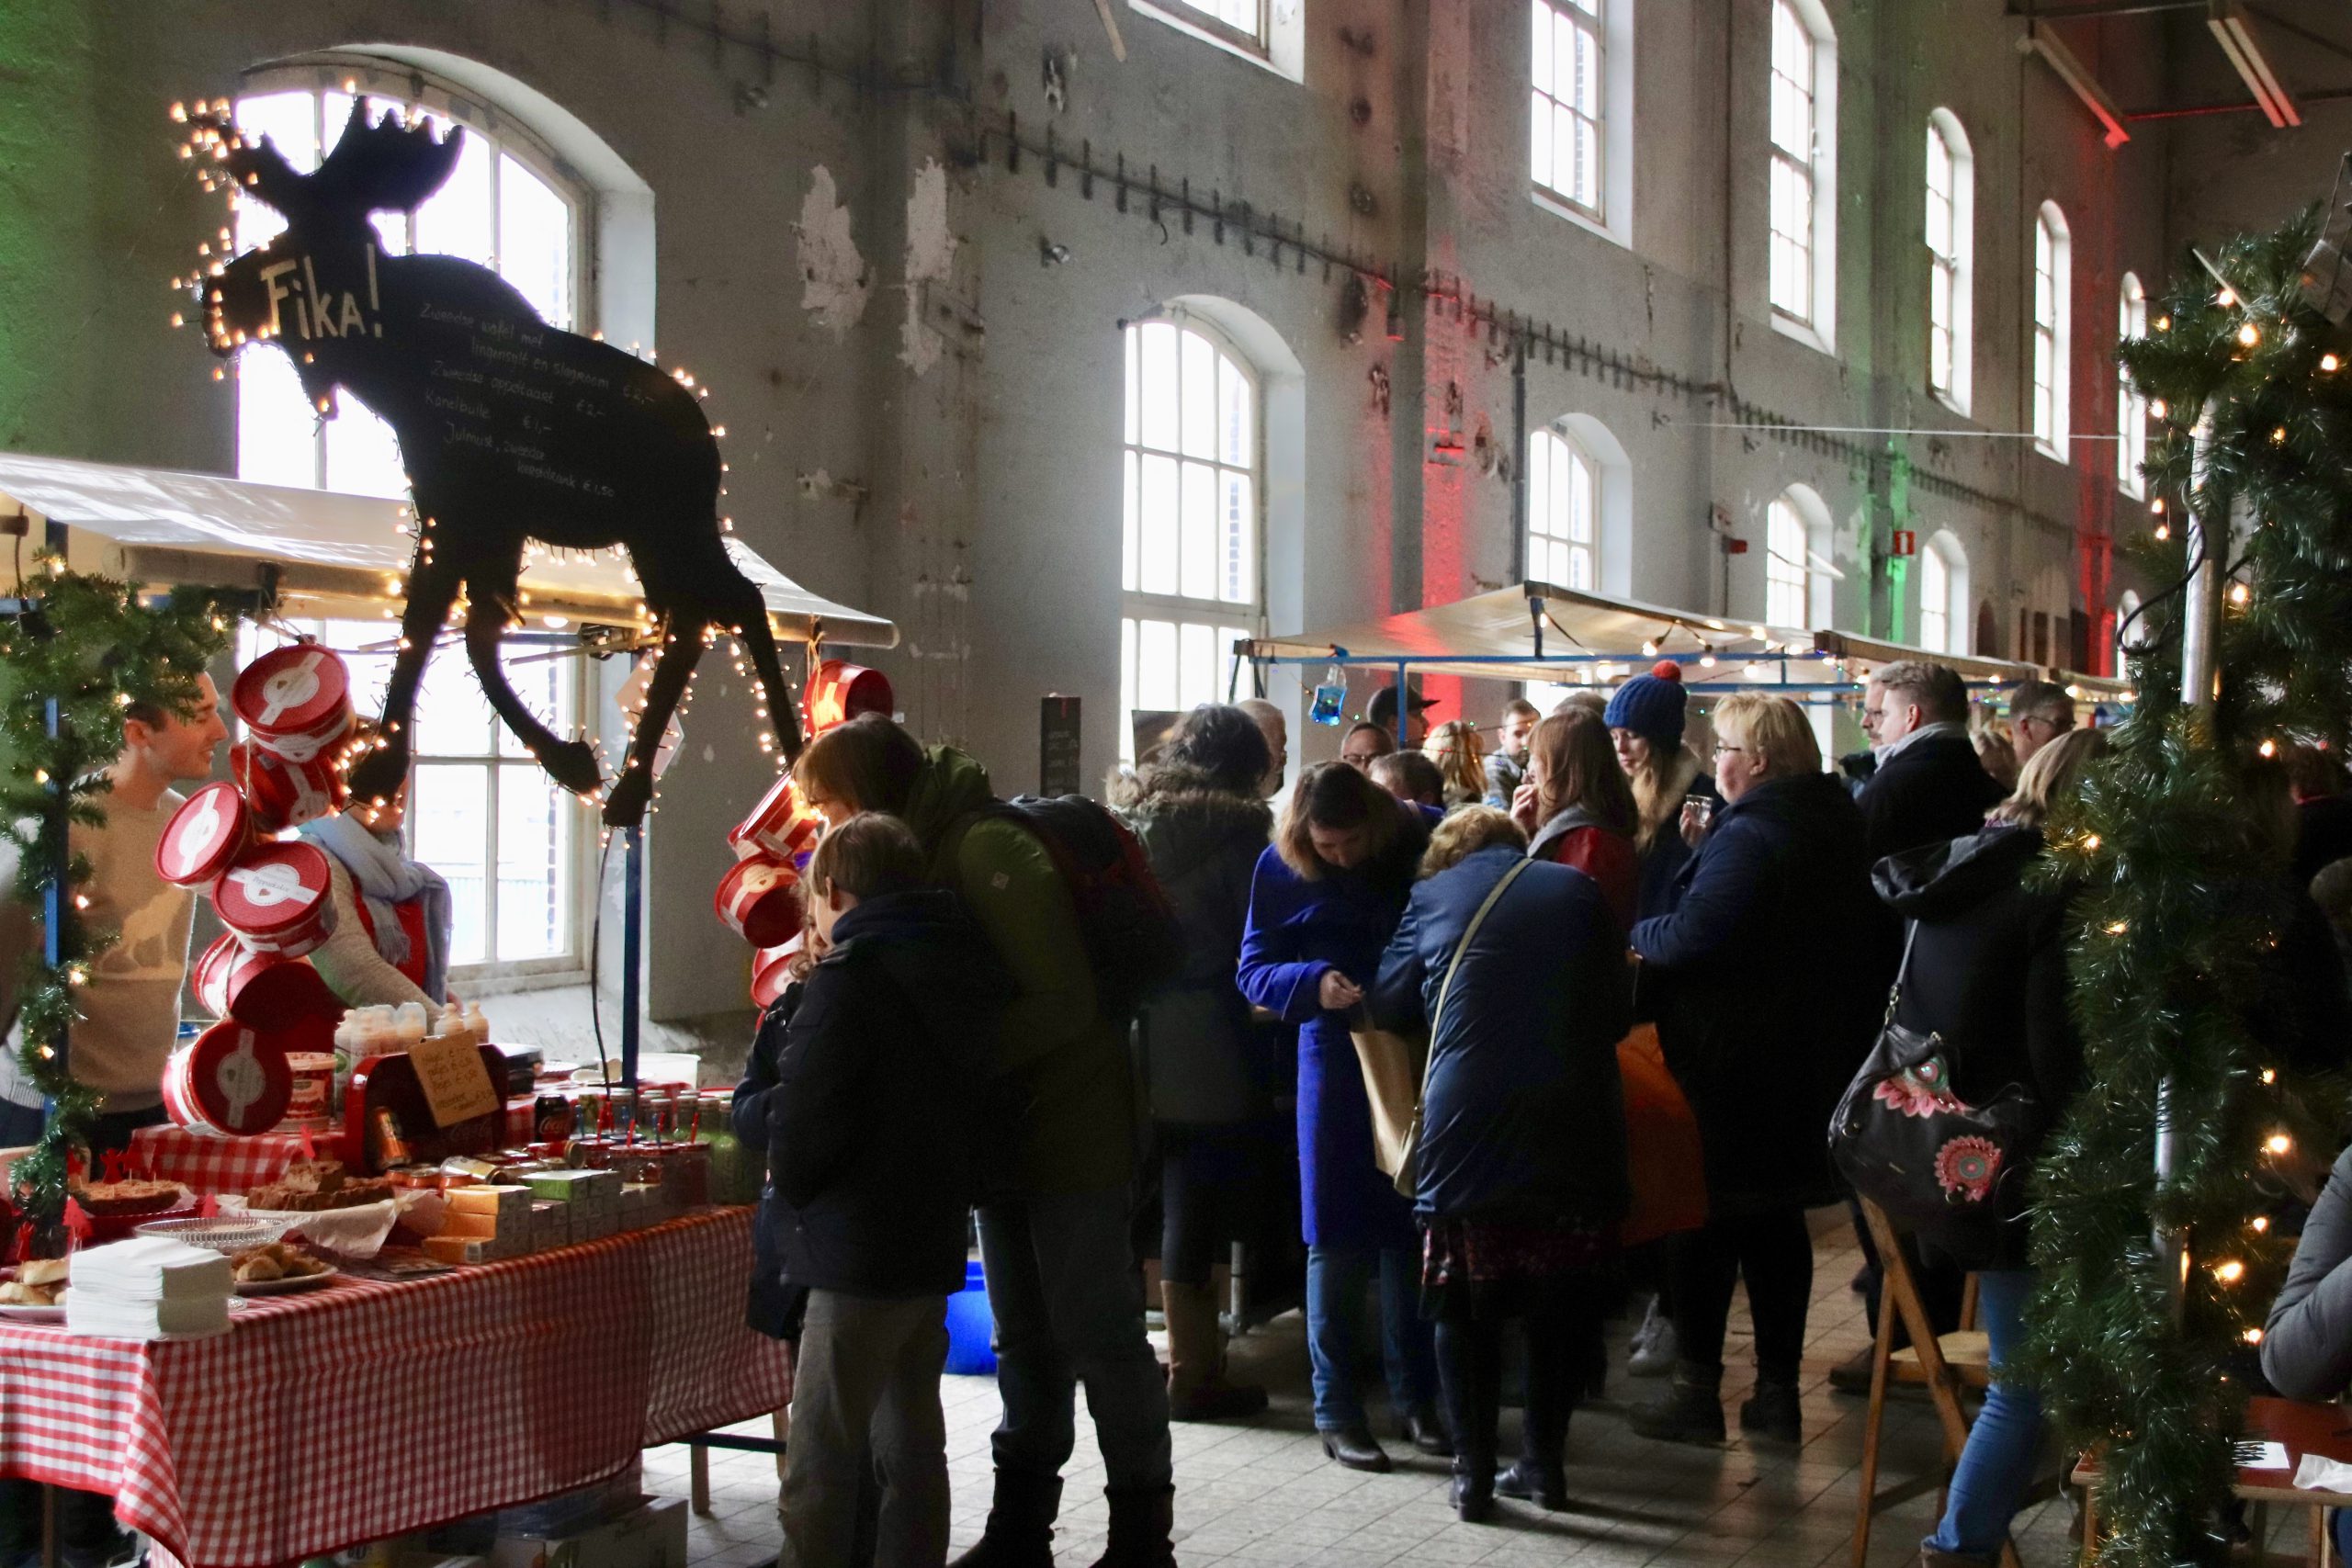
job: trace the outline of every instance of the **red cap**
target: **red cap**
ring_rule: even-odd
[[[1670,660],[1661,660],[1652,667],[1650,674],[1657,678],[1679,682],[1683,677],[1680,663]]]

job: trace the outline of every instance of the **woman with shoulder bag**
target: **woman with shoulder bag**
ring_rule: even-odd
[[[2068,1011],[2065,945],[2070,889],[2041,886],[2026,873],[2044,849],[2043,823],[2077,790],[2086,767],[2107,749],[2097,730],[2075,730],[2040,749],[2023,770],[2016,789],[1975,835],[1887,857],[1873,869],[1880,897],[1911,926],[1908,954],[1892,1021],[1900,1028],[1941,1041],[1940,1069],[1920,1082],[1906,1075],[1873,1092],[1899,1111],[1896,1097],[1944,1091],[1965,1107],[1984,1107],[2016,1089],[2031,1098],[2033,1142],[2061,1119],[2082,1081],[2082,1045]],[[2040,1406],[2034,1391],[2000,1378],[2000,1368],[2023,1341],[2023,1311],[2036,1278],[2027,1262],[2027,1224],[2022,1206],[2011,1200],[2007,1213],[1990,1218],[1956,1262],[1978,1271],[1980,1314],[1994,1378],[1954,1472],[1941,1522],[1921,1547],[1926,1568],[1994,1562],[2031,1479],[2040,1434]],[[2031,1146],[2001,1154],[1984,1178],[1998,1178],[2004,1193],[2022,1193]],[[1954,1168],[1941,1176],[1962,1181],[1980,1173]]]
[[[1383,1348],[1392,1402],[1406,1440],[1431,1455],[1450,1455],[1452,1446],[1436,1415],[1437,1382],[1429,1330],[1414,1310],[1415,1235],[1410,1207],[1377,1163],[1371,1105],[1352,1032],[1362,1025],[1362,999],[1400,918],[1436,812],[1400,802],[1344,761],[1308,768],[1295,784],[1273,842],[1258,860],[1237,976],[1244,998],[1299,1029],[1296,1111],[1304,1238],[1309,1247],[1306,1308],[1316,1424],[1329,1456],[1351,1469],[1384,1472],[1391,1461],[1372,1435],[1354,1380],[1366,1291],[1375,1274],[1380,1283]]]
[[[1626,1135],[1615,1045],[1631,1022],[1621,926],[1596,883],[1582,872],[1524,854],[1524,835],[1504,812],[1480,805],[1458,811],[1434,831],[1404,918],[1388,947],[1369,1001],[1374,1024],[1401,1032],[1430,1032],[1413,1167],[1416,1213],[1424,1231],[1421,1311],[1435,1323],[1438,1362],[1455,1443],[1452,1501],[1464,1521],[1487,1518],[1496,1495],[1566,1506],[1563,1451],[1584,1368],[1599,1351],[1619,1224],[1629,1209]],[[1525,1322],[1526,1408],[1521,1459],[1498,1481],[1495,1473],[1506,1322]]]

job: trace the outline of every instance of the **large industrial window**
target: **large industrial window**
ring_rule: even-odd
[[[1531,171],[1534,185],[1545,193],[1598,220],[1604,215],[1606,175],[1604,157],[1606,77],[1603,49],[1602,0],[1532,0]]]
[[[2130,376],[2119,361],[2117,380],[2118,445],[2117,479],[2124,494],[2137,499],[2145,496],[2142,468],[2147,457],[2147,400],[2134,386]],[[2127,272],[2123,275],[2119,305],[2119,343],[2146,334],[2146,309],[2144,290],[2134,274]]]
[[[1930,116],[1927,134],[1925,237],[1929,264],[1928,321],[1928,382],[1931,391],[1959,412],[1969,409],[1973,330],[1973,157],[1960,122],[1949,111],[1939,109]]]
[[[571,330],[578,320],[582,266],[580,242],[589,193],[556,175],[554,160],[503,118],[494,133],[469,122],[458,164],[447,182],[413,214],[379,213],[372,220],[387,254],[436,253],[456,255],[490,266],[518,289],[550,323]],[[241,355],[238,366],[238,475],[247,480],[388,497],[406,495],[404,470],[390,426],[353,399],[340,399],[337,418],[320,420],[283,354]],[[392,110],[422,115],[442,135],[456,122],[451,96],[429,86],[413,96],[413,74],[362,83],[356,71],[307,66],[291,71],[291,79],[328,76],[334,83],[292,85],[287,73],[263,77],[236,103],[236,121],[247,134],[265,134],[298,171],[310,172],[339,138],[354,98],[346,87],[402,86],[398,96],[368,90],[369,118]],[[265,243],[285,226],[277,212],[257,201],[238,203],[235,235],[241,251]]]
[[[1529,460],[1527,580],[1577,590],[1592,590],[1598,582],[1598,526],[1600,506],[1600,469],[1585,447],[1566,431],[1555,428],[1532,433]]]
[[[407,837],[413,853],[449,880],[456,903],[452,967],[503,966],[501,973],[569,969],[579,962],[584,807],[553,784],[497,722],[459,650],[445,649],[434,658],[417,703]],[[341,135],[356,93],[365,94],[371,120],[390,110],[427,120],[440,135],[462,123],[464,144],[451,178],[413,214],[379,213],[372,220],[386,253],[454,254],[493,268],[555,326],[583,328],[584,233],[590,231],[591,193],[559,175],[556,158],[514,123],[400,66],[340,63],[286,67],[250,77],[235,116],[247,134],[266,134],[297,171],[313,170]],[[236,365],[238,475],[244,480],[386,497],[406,497],[404,468],[391,428],[352,397],[339,398],[334,419],[321,419],[283,354],[266,350],[241,355]],[[560,736],[581,728],[581,663],[517,643],[507,660],[510,683]],[[302,627],[343,652],[353,670],[360,712],[379,713],[398,627],[387,621],[317,623]],[[241,250],[266,242],[284,226],[272,209],[245,200],[235,210],[235,239]],[[241,650],[247,658],[282,638],[249,631]]]
[[[1156,0],[1159,6],[1223,40],[1255,53],[1264,53],[1268,47],[1268,0]]]
[[[2032,430],[2038,448],[2064,462],[2068,451],[2069,391],[2070,241],[2064,217],[2053,202],[2043,203],[2035,228],[2032,305]]]
[[[1232,646],[1259,619],[1262,460],[1259,389],[1254,375],[1220,334],[1199,319],[1182,316],[1136,323],[1126,328],[1122,543],[1122,710],[1121,757],[1134,761],[1134,714],[1175,712],[1225,697]]]
[[[1800,329],[1825,349],[1831,347],[1834,330],[1836,71],[1834,35],[1816,0],[1773,0],[1770,85],[1770,224],[1769,297],[1776,320]]]

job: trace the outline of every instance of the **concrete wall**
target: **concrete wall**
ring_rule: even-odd
[[[1486,311],[1584,347],[1527,369],[1530,417],[1599,419],[1628,453],[1633,525],[1603,581],[1662,604],[1752,616],[1763,604],[1763,509],[1792,482],[1817,491],[1835,522],[1838,626],[1910,636],[1917,592],[1885,554],[1895,528],[1955,536],[2007,654],[2022,608],[2062,617],[2107,608],[2104,538],[2134,511],[2116,504],[2111,443],[2081,440],[2063,466],[2007,437],[2025,425],[2032,212],[2055,198],[2074,230],[2074,428],[2112,431],[2114,290],[2125,266],[2156,288],[2166,264],[2167,200],[2228,188],[2226,173],[2167,172],[2161,133],[2112,152],[1994,0],[1917,5],[1826,0],[1839,51],[1838,351],[1829,355],[1772,329],[1765,299],[1767,0],[1638,0],[1630,248],[1532,201],[1525,174],[1527,7],[1521,0],[1272,0],[1297,26],[1297,81],[1113,0],[1127,58],[1115,62],[1092,6],[1071,0],[729,3],[726,41],[634,0],[323,0],[300,8],[247,0],[17,0],[0,25],[11,67],[0,100],[0,446],[225,470],[233,465],[232,406],[193,334],[166,332],[164,282],[220,217],[175,161],[164,107],[175,98],[234,93],[248,67],[307,51],[380,44],[444,51],[499,70],[571,111],[652,190],[660,351],[715,388],[740,531],[808,587],[898,618],[907,640],[884,664],[917,730],[972,746],[1009,790],[1035,787],[1037,696],[1080,694],[1089,774],[1116,756],[1121,322],[1189,297],[1293,368],[1268,395],[1279,452],[1267,561],[1271,630],[1284,633],[1511,581],[1512,364]],[[743,694],[719,660],[707,669],[654,836],[650,1004],[663,1018],[737,1006],[745,956],[707,913],[727,827],[766,784]],[[1927,114],[1940,105],[1963,121],[1976,160],[1974,405],[1962,420],[1926,394],[1921,170]],[[2067,24],[2066,38],[2125,102],[2153,101],[2177,40],[2143,17]],[[1354,331],[1343,318],[1350,267],[1405,285],[1398,340],[1385,332],[1385,288]],[[1812,434],[1726,427],[1747,419],[1933,434]],[[1230,216],[1151,215],[1150,181]],[[1718,507],[1750,550],[1726,558],[1707,523]],[[773,41],[821,62],[765,63],[747,43]],[[1500,691],[1442,691],[1486,717]],[[1432,434],[1460,440],[1465,458],[1430,461]],[[1332,750],[1319,730],[1294,742],[1295,757]]]

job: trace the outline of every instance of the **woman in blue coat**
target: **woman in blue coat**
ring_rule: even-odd
[[[1402,1416],[1403,1437],[1426,1453],[1452,1451],[1435,1416],[1436,1380],[1430,1332],[1416,1310],[1417,1236],[1409,1205],[1375,1165],[1370,1108],[1350,1030],[1403,910],[1434,814],[1403,805],[1344,762],[1309,768],[1297,782],[1272,846],[1258,861],[1237,976],[1245,998],[1285,1022],[1299,1025],[1297,1120],[1304,1234],[1309,1251],[1306,1307],[1316,1422],[1328,1454],[1351,1469],[1385,1471],[1389,1458],[1374,1438],[1352,1377],[1366,1287],[1376,1271],[1381,1282],[1383,1348],[1393,1407]]]
[[[1608,897],[1582,869],[1525,856],[1526,836],[1506,813],[1481,806],[1455,812],[1434,832],[1406,914],[1382,962],[1369,1008],[1381,1027],[1432,1033],[1417,1159],[1417,1213],[1425,1230],[1422,1310],[1436,1325],[1436,1348],[1455,1448],[1453,1505],[1465,1521],[1487,1517],[1496,1494],[1565,1507],[1564,1439],[1581,1382],[1570,1370],[1588,1365],[1600,1347],[1605,1280],[1629,1201],[1626,1139],[1615,1046],[1631,1024],[1630,995],[1622,931]],[[1495,1472],[1505,1324],[1515,1316],[1525,1323],[1527,1385],[1522,1458],[1498,1483]]]

